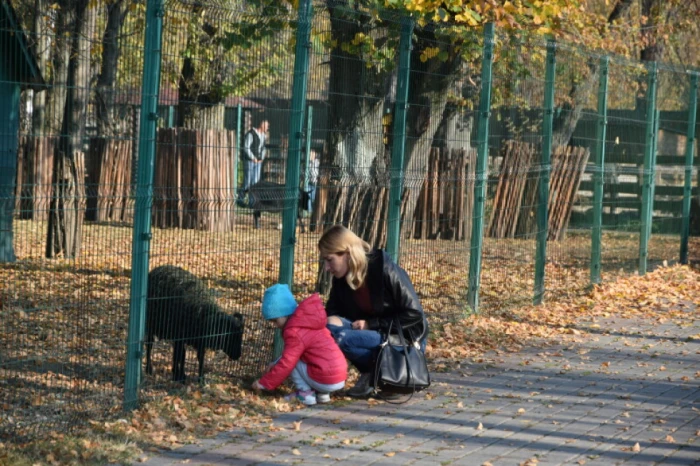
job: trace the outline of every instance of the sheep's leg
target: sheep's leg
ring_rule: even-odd
[[[257,210],[253,212],[254,228],[254,229],[258,229],[260,228],[260,224],[261,212]]]
[[[172,369],[174,381],[185,381],[185,368],[186,350],[185,345],[183,341],[173,341],[173,365]]]
[[[205,348],[201,346],[197,348],[197,355],[199,366],[199,382],[202,383],[204,382],[204,378],[203,376],[204,372],[204,368]]]

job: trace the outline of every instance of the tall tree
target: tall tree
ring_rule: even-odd
[[[326,212],[327,222],[353,224],[358,232],[360,227],[368,227],[366,212],[373,208],[365,197],[375,195],[374,202],[381,202],[378,187],[387,188],[386,167],[384,157],[385,147],[381,137],[382,119],[385,109],[384,95],[392,85],[393,65],[398,38],[398,31],[394,22],[393,28],[358,4],[350,6],[342,2],[327,0],[331,32],[329,43],[331,50],[329,56],[329,104],[328,127],[333,129],[327,133],[327,149],[325,164],[336,167],[335,173],[341,176],[341,185],[330,202]]]
[[[599,63],[595,57],[591,56],[585,62],[585,66],[578,70],[579,75],[584,77],[572,81],[568,94],[569,99],[560,104],[560,109],[565,110],[557,112],[559,116],[554,123],[555,128],[552,141],[554,147],[568,145],[571,138],[581,117],[582,112],[589,103],[593,92],[597,88]],[[589,29],[587,35],[598,43],[607,36],[607,31],[618,26],[626,17],[635,0],[617,0],[609,11],[602,27],[594,27],[601,32],[592,37]],[[572,39],[572,35],[564,35],[564,39]]]
[[[272,85],[281,78],[280,63],[290,55],[284,44],[291,31],[288,21],[292,10],[290,2],[274,0],[229,0],[219,3],[193,2],[182,2],[182,11],[173,13],[170,18],[182,26],[173,37],[172,51],[169,55],[178,57],[174,65],[180,67],[178,76],[166,75],[166,82],[177,80],[179,100],[178,126],[195,129],[224,128],[224,104],[227,97],[243,95],[254,90]]]
[[[511,29],[533,29],[542,33],[549,33],[562,26],[562,19],[578,5],[574,2],[558,1],[531,5],[524,2],[502,2],[485,0],[457,1],[396,0],[384,2],[327,0],[326,5],[331,19],[329,100],[330,104],[328,150],[324,164],[336,166],[345,178],[325,214],[325,223],[341,222],[349,225],[376,246],[382,242],[382,231],[365,219],[382,218],[387,206],[382,194],[369,193],[369,187],[387,187],[387,152],[379,136],[386,103],[380,97],[395,72],[396,54],[383,52],[387,43],[396,41],[396,34],[390,36],[391,16],[410,15],[417,21],[412,48],[412,63],[425,62],[425,70],[412,73],[409,86],[408,133],[404,163],[405,170],[413,178],[424,176],[427,169],[427,154],[448,102],[469,61],[479,56],[474,47],[474,29],[487,21],[496,21],[501,27]],[[417,192],[407,192],[404,218],[411,218],[418,198]]]
[[[57,59],[65,73],[58,76],[65,76],[65,99],[61,106],[64,110],[61,121],[61,132],[54,153],[53,178],[53,192],[50,204],[46,251],[46,256],[50,258],[60,256],[71,258],[79,256],[81,241],[81,230],[84,214],[84,157],[82,146],[86,120],[91,78],[90,67],[90,44],[95,30],[96,8],[89,0],[65,0],[60,4],[59,17],[60,31],[65,32],[69,40],[57,42]]]
[[[113,137],[125,130],[117,125],[118,121],[115,114],[115,89],[117,82],[117,73],[119,69],[119,61],[122,51],[119,41],[120,32],[129,11],[126,7],[128,0],[108,0],[105,5],[106,13],[106,23],[102,37],[102,53],[99,73],[97,77],[95,89],[95,107],[98,137],[106,138]]]

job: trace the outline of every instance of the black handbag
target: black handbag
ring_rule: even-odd
[[[385,393],[412,394],[429,387],[431,383],[430,376],[425,356],[421,349],[418,341],[410,343],[406,341],[402,328],[398,319],[394,319],[391,323],[384,342],[381,344],[375,368],[375,388],[380,390],[379,395]],[[391,332],[395,324],[396,333]]]

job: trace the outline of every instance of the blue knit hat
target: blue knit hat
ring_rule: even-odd
[[[262,304],[262,312],[265,320],[269,320],[288,316],[294,313],[297,304],[287,284],[275,284],[265,291]]]

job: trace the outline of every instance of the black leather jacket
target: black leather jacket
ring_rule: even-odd
[[[364,313],[356,303],[354,295],[355,291],[350,288],[345,278],[333,278],[331,291],[326,307],[328,316],[334,315],[345,318],[351,321],[360,320],[366,320],[370,329],[386,333],[392,320],[397,316],[403,328],[405,336],[412,341],[418,341],[424,339],[428,333],[428,326],[421,303],[413,286],[405,270],[398,266],[384,250],[372,250],[368,256],[369,261],[367,274],[365,281],[368,287],[373,313]]]

